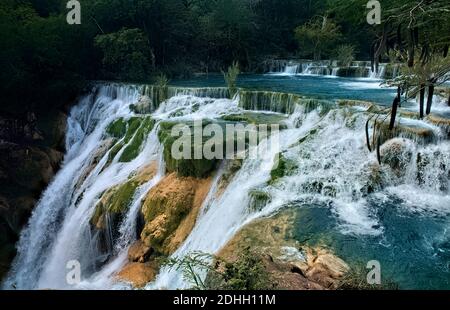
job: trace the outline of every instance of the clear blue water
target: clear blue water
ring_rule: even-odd
[[[344,234],[339,231],[339,223],[328,207],[310,205],[297,208],[297,217],[295,221],[294,236],[298,241],[312,245],[322,245],[332,248],[338,256],[342,258],[352,266],[359,266],[364,269],[368,261],[375,260],[380,262],[382,283],[389,281],[397,284],[400,289],[450,289],[450,216],[422,216],[409,212],[402,211],[394,204],[377,204],[377,215],[384,230],[383,234],[379,236]],[[366,273],[360,276],[365,279]]]
[[[324,99],[349,99],[371,101],[383,105],[391,105],[396,95],[396,89],[380,87],[381,80],[362,78],[348,78],[317,76],[295,76],[273,75],[269,74],[263,75],[256,75],[244,74],[239,76],[238,83],[238,87],[252,89],[281,92],[292,93]],[[186,80],[173,80],[170,84],[174,86],[187,87],[222,87],[226,86],[223,76],[219,74],[210,74],[208,77],[204,76],[199,76]]]

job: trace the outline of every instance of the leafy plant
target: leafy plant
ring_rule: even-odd
[[[228,88],[229,89],[229,93],[231,98],[237,93],[237,80],[238,76],[240,73],[239,63],[235,61],[230,67],[229,65],[227,72],[222,71],[225,80]]]
[[[374,284],[369,284],[366,278],[367,270],[363,268],[363,265],[358,265],[358,267],[354,267],[350,269],[343,278],[339,282],[339,286],[338,284],[337,290],[398,290],[398,284],[390,279],[382,279],[382,283],[380,285]]]
[[[155,86],[162,88],[164,88],[168,86],[170,80],[168,78],[164,73],[160,73],[155,79]]]
[[[349,45],[345,44],[346,45],[341,45],[336,49],[337,60],[341,66],[348,67],[349,67],[355,58],[355,49],[353,45]]]
[[[273,288],[271,284],[270,277],[263,264],[261,256],[247,249],[240,253],[235,261],[230,262],[218,257],[200,252],[194,252],[181,258],[170,258],[163,264],[167,267],[182,271],[185,280],[192,284],[192,289],[203,290],[261,290]]]

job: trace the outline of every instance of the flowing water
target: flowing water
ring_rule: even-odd
[[[331,108],[318,104],[312,108],[298,104],[285,121],[287,128],[280,132],[279,149],[270,148],[263,157],[248,157],[221,195],[215,195],[224,168],[219,168],[192,232],[173,255],[178,258],[196,250],[216,254],[242,226],[259,217],[268,216],[284,208],[294,208],[299,216],[294,225],[296,238],[303,242],[324,242],[336,250],[337,254],[350,261],[379,259],[391,278],[403,288],[449,288],[450,270],[450,145],[445,129],[422,121],[399,120],[407,124],[429,129],[434,137],[430,144],[409,136],[396,140],[402,151],[394,156],[396,165],[378,165],[376,155],[366,149],[364,127],[368,116],[356,109]],[[100,154],[99,150],[107,141],[106,129],[114,120],[136,116],[129,108],[144,94],[149,95],[154,89],[143,86],[110,84],[97,87],[73,108],[68,120],[67,153],[62,168],[44,193],[18,243],[18,253],[9,276],[3,284],[4,288],[27,288],[86,289],[129,288],[124,284],[116,283],[114,277],[127,261],[127,249],[137,238],[137,219],[143,198],[164,176],[165,166],[162,160],[162,147],[158,140],[159,120],[174,120],[218,119],[225,115],[243,113],[239,94],[232,100],[224,98],[226,91],[214,89],[208,91],[207,86],[219,86],[219,78],[213,77],[203,86],[197,79],[183,84],[188,87],[205,87],[201,89],[171,88],[168,100],[153,106],[152,117],[157,123],[146,136],[137,156],[128,162],[119,161],[127,145],[111,157],[113,147]],[[159,162],[156,175],[137,189],[119,226],[119,237],[115,238],[108,256],[98,251],[98,236],[92,234],[89,221],[102,194],[107,190],[126,181],[140,170],[154,162]],[[290,91],[298,86],[304,95],[309,93],[328,99],[342,98],[346,94],[353,99],[392,100],[393,90],[381,88],[368,81],[319,78],[329,83],[317,83],[319,77],[298,78],[305,85],[299,86],[285,77],[245,76],[240,80],[244,87],[272,85],[270,90]],[[180,272],[163,267],[155,281],[146,288],[188,288]],[[66,283],[66,262],[77,259],[82,267],[82,281],[73,287]],[[280,151],[284,159],[290,162],[291,169],[275,182],[269,182],[274,162]],[[270,194],[271,200],[259,210],[249,209],[250,192],[257,189]],[[273,138],[269,137],[249,152],[265,151]],[[175,87],[184,81],[175,81]]]

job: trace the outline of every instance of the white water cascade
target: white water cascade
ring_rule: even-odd
[[[379,65],[378,71],[372,71],[370,62],[364,61],[354,61],[347,67],[338,66],[337,61],[327,61],[329,60],[318,61],[304,60],[300,61],[274,60],[266,65],[265,71],[271,74],[284,76],[309,75],[314,75],[334,77],[340,77],[367,78],[374,79],[393,78],[398,75],[398,65],[382,64]],[[388,74],[387,70],[388,67],[393,69]]]
[[[298,105],[290,116],[265,111],[286,118],[287,129],[280,131],[279,149],[270,148],[263,157],[250,157],[244,160],[241,168],[233,177],[224,191],[217,195],[218,185],[224,171],[221,167],[215,174],[215,178],[192,231],[172,257],[182,257],[196,251],[215,254],[246,224],[257,218],[270,215],[284,207],[295,203],[298,207],[313,203],[330,209],[337,219],[342,233],[373,236],[383,234],[384,229],[375,212],[378,203],[392,199],[402,200],[400,207],[419,216],[450,214],[450,143],[443,129],[425,121],[400,119],[400,124],[417,126],[433,130],[434,143],[426,144],[409,136],[397,140],[404,148],[399,160],[404,168],[401,173],[387,164],[378,165],[376,155],[368,151],[365,142],[364,128],[367,118],[359,111],[352,113],[340,108],[325,109],[319,105],[315,108]],[[146,92],[143,86],[99,86],[96,91],[82,99],[72,110],[68,120],[67,141],[67,153],[62,168],[44,193],[18,243],[18,254],[3,288],[34,289],[92,289],[131,288],[126,284],[116,282],[115,275],[126,264],[128,247],[137,239],[137,219],[144,196],[164,177],[165,167],[162,157],[162,147],[158,139],[159,121],[176,120],[218,119],[226,115],[234,115],[244,112],[237,95],[233,100],[207,97],[206,91],[201,91],[204,97],[195,97],[191,91],[177,91],[177,95],[161,103],[151,115],[157,123],[146,136],[137,156],[128,162],[119,161],[126,145],[113,157],[111,147],[99,155],[99,150],[109,139],[105,133],[108,126],[119,118],[128,119],[135,116],[128,107],[139,100],[140,95]],[[119,237],[115,240],[109,257],[98,251],[96,236],[92,235],[89,221],[102,194],[107,190],[126,181],[140,170],[154,162],[159,162],[156,175],[138,187],[119,226]],[[163,267],[155,281],[147,285],[148,289],[189,287],[181,272]],[[276,182],[269,183],[275,158],[281,153],[284,159],[291,162],[293,168]],[[66,283],[67,268],[65,262],[78,259],[82,267],[82,281],[74,287]],[[271,199],[261,210],[249,209],[250,192],[255,189],[261,189],[270,194]],[[274,137],[270,137],[249,152],[258,152],[261,148],[266,149]]]

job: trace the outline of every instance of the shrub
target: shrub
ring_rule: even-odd
[[[237,78],[240,73],[239,65],[238,62],[233,62],[233,64],[228,68],[227,72],[222,72],[228,88],[229,89],[230,97],[233,98],[237,91]]]
[[[340,45],[337,49],[336,51],[337,59],[340,65],[345,67],[349,67],[353,61],[355,57],[355,50],[354,46],[350,45]]]

